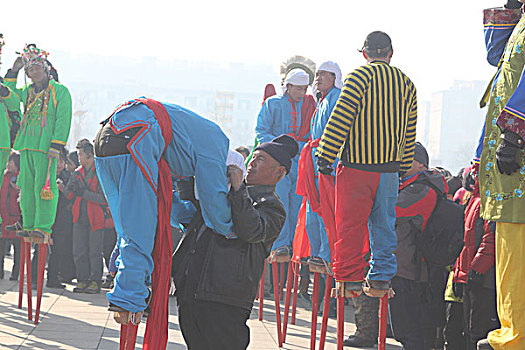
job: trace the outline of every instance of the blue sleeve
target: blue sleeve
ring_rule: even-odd
[[[231,216],[231,209],[230,204],[227,198],[228,192],[226,173],[226,150],[225,150],[224,159],[213,159],[202,155],[197,157],[195,168],[195,181],[198,193],[202,213],[206,226],[227,237],[232,239],[233,226]]]
[[[492,8],[484,10],[484,29],[485,43],[487,51],[487,59],[489,63],[494,66],[497,66],[505,49],[507,41],[512,33],[521,16],[521,9]]]
[[[173,191],[172,202],[171,218],[170,222],[172,227],[178,227],[182,223],[189,223],[196,212],[195,206],[189,201],[185,201],[181,200],[176,189]]]
[[[502,130],[505,129],[509,130],[519,135],[523,139],[525,139],[525,69],[524,69],[520,78],[520,80],[517,86],[509,100],[495,122]]]
[[[485,124],[483,124],[483,125],[480,137],[478,143],[478,145],[475,151],[473,162],[479,164],[480,162],[481,155],[483,150],[483,144],[485,133]]]
[[[257,124],[255,129],[257,140],[260,142],[258,143],[269,142],[279,135],[273,135],[272,132],[274,120],[275,106],[270,105],[273,99],[270,98],[265,101],[258,116],[257,120]]]

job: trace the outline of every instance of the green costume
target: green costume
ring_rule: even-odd
[[[5,169],[11,150],[11,141],[10,132],[12,124],[10,119],[9,112],[17,112],[19,117],[20,106],[20,102],[17,96],[7,87],[0,89],[0,164],[0,183],[2,183]],[[6,90],[8,95],[2,96]],[[15,117],[15,113],[11,114]],[[1,224],[1,217],[0,222]]]
[[[481,156],[479,174],[479,181],[481,198],[482,216],[485,220],[512,223],[525,223],[525,200],[523,196],[525,192],[525,167],[510,175],[501,174],[498,169],[496,159],[496,150],[501,142],[501,127],[517,132],[505,124],[509,117],[519,123],[521,118],[519,109],[523,109],[521,101],[525,95],[525,90],[519,88],[523,82],[523,76],[525,65],[525,16],[520,21],[521,10],[491,9],[485,11],[485,33],[492,33],[491,41],[487,41],[489,55],[500,47],[505,47],[500,56],[495,56],[499,58],[498,71],[487,89],[486,98],[490,94],[488,110],[484,128],[485,134]],[[525,164],[525,153],[521,150],[518,155],[521,160],[521,165]],[[504,35],[507,26],[509,29],[510,37]],[[493,41],[501,36],[501,44]]]
[[[20,89],[16,88],[16,72],[9,71],[4,83],[9,86],[24,104],[24,112],[20,129],[15,141],[14,149],[20,151],[21,156],[20,163],[20,174],[18,178],[18,184],[21,188],[21,208],[23,219],[23,226],[26,231],[40,231],[47,234],[51,234],[51,228],[55,220],[58,198],[58,191],[56,181],[56,172],[57,160],[53,158],[49,169],[50,179],[50,187],[54,198],[50,200],[43,200],[40,195],[42,189],[46,183],[49,161],[48,153],[61,150],[66,143],[69,135],[72,113],[72,103],[70,93],[65,86],[51,79],[47,87],[40,91],[36,91],[36,85],[28,84]]]

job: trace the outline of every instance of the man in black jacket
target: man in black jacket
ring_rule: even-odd
[[[275,185],[290,171],[291,159],[298,153],[298,145],[294,139],[284,134],[269,142],[258,145],[248,166],[246,177],[243,182],[242,170],[235,166],[228,166],[228,173],[231,183],[231,189],[228,197],[231,204],[232,218],[237,239],[230,239],[215,233],[204,225],[202,218],[198,213],[188,227],[183,241],[174,256],[174,279],[179,309],[179,321],[182,333],[189,349],[244,349],[248,346],[250,338],[249,329],[246,323],[250,314],[265,260],[269,255],[273,243],[278,236],[284,223],[286,215],[284,208],[275,191]]]

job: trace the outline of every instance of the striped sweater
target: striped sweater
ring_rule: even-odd
[[[351,72],[346,79],[339,98],[327,124],[316,152],[317,156],[333,162],[338,155],[344,166],[379,169],[386,164],[389,171],[407,171],[411,166],[413,158],[416,133],[417,109],[416,88],[409,78],[399,69],[391,66],[384,61],[374,61]]]

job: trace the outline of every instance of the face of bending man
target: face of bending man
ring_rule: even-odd
[[[315,78],[315,82],[317,86],[317,88],[321,93],[326,94],[335,84],[335,74],[327,71],[321,70],[317,70]]]
[[[266,152],[262,150],[256,150],[253,155],[251,160],[248,165],[247,170],[247,174],[245,179],[247,185],[273,185],[280,181],[286,173],[286,169],[278,162]]]

